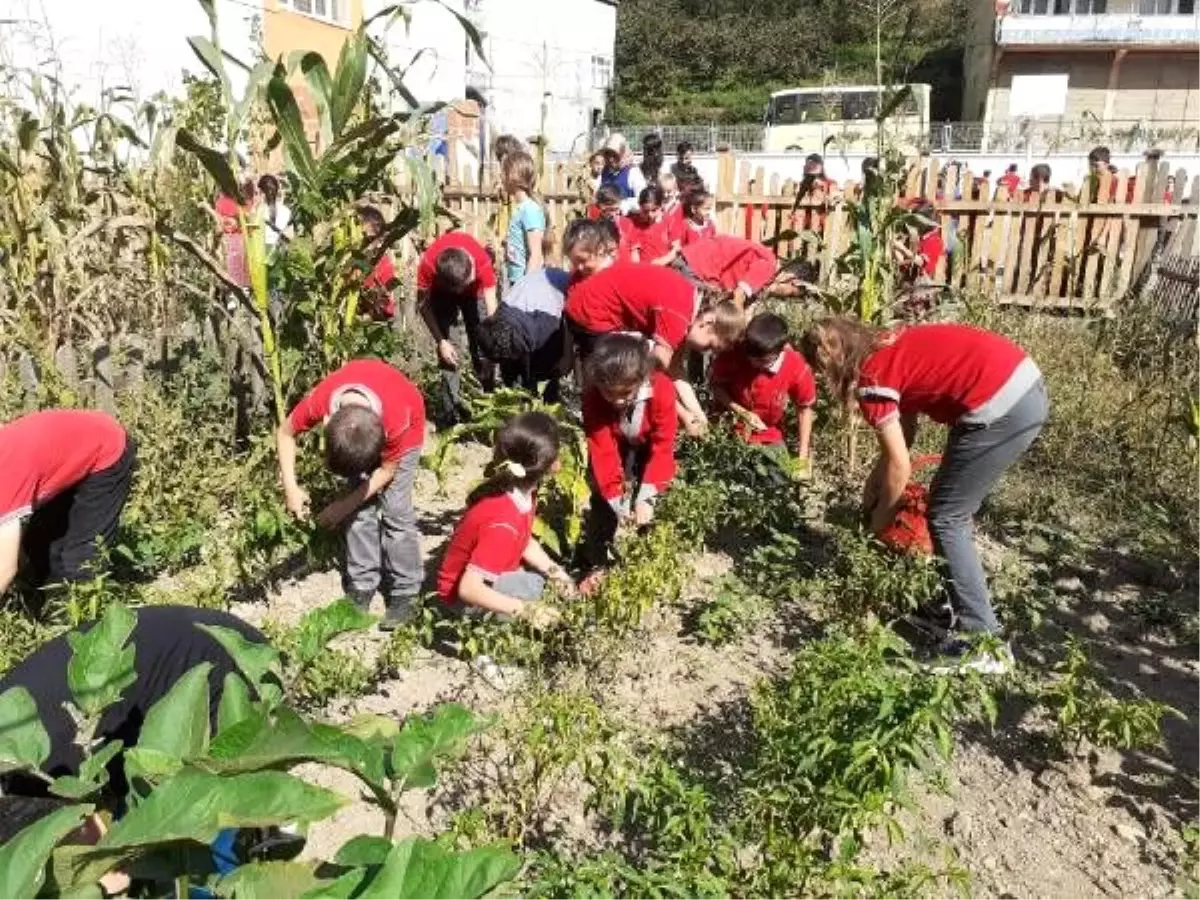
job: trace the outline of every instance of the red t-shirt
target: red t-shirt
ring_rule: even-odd
[[[423,395],[399,370],[381,360],[361,359],[350,361],[318,383],[291,411],[289,420],[295,433],[300,434],[322,423],[339,408],[343,394],[351,390],[362,393],[369,398],[371,407],[381,418],[385,435],[385,444],[381,457],[383,462],[396,462],[407,452],[422,447],[424,442],[425,418]]]
[[[622,217],[620,225],[622,244],[626,245],[629,253],[638,252],[638,262],[649,263],[669,252],[671,241],[668,222],[664,219],[657,221],[644,221],[638,216],[631,215]]]
[[[126,432],[117,421],[105,413],[93,410],[51,409],[25,415],[0,426],[0,524],[24,516],[90,475],[108,468],[118,461],[127,444]]]
[[[583,422],[592,473],[602,497],[611,502],[620,500],[624,494],[624,450],[631,445],[649,445],[648,458],[641,476],[641,483],[653,489],[655,493],[662,493],[673,479],[676,469],[674,452],[677,429],[676,396],[674,384],[663,372],[656,369],[640,390],[634,403],[622,411],[616,410],[594,387],[586,390],[582,401]]]
[[[714,388],[721,388],[733,402],[758,415],[767,426],[765,431],[752,432],[745,423],[739,422],[736,429],[748,442],[758,444],[780,443],[785,439],[782,428],[789,399],[798,407],[809,407],[816,403],[816,388],[811,370],[801,355],[788,345],[783,350],[770,370],[755,369],[742,348],[735,348],[719,354],[713,362],[710,372],[710,381]]]
[[[435,278],[437,261],[442,252],[448,249],[460,249],[466,251],[472,258],[475,268],[475,281],[464,291],[468,295],[478,295],[497,285],[494,268],[485,248],[481,243],[469,234],[459,231],[451,231],[437,238],[422,255],[419,263],[417,275],[417,289],[425,291],[432,289]]]
[[[495,581],[500,575],[519,569],[525,549],[531,539],[535,517],[535,505],[532,498],[517,498],[508,493],[483,498],[468,508],[456,527],[450,539],[437,575],[437,591],[443,602],[449,603],[456,600],[461,579],[468,568],[477,570],[490,582]]]
[[[935,278],[940,260],[945,254],[945,246],[940,228],[935,228],[919,238],[918,251],[924,260],[921,264],[921,271],[930,278]]]
[[[597,334],[622,331],[640,333],[674,350],[684,342],[696,311],[696,290],[686,277],[668,267],[619,260],[601,271],[577,282],[569,288],[564,311],[578,326]]]
[[[777,260],[772,250],[756,242],[730,235],[714,234],[709,238],[695,242],[684,247],[681,252],[684,259],[693,272],[703,281],[731,292],[743,285],[750,294],[756,294],[773,281],[777,271]]]
[[[997,179],[998,187],[1004,187],[1007,192],[1009,197],[1015,197],[1021,185],[1021,178],[1016,172],[1009,172]]]
[[[902,415],[923,413],[941,424],[951,425],[991,400],[1009,380],[1028,356],[1022,349],[1003,336],[971,326],[947,323],[934,323],[903,328],[894,332],[891,341],[870,354],[862,365],[857,385],[857,396],[865,420],[876,428]]]
[[[670,236],[672,241],[678,241],[681,247],[685,247],[698,241],[717,236],[716,226],[712,219],[707,219],[699,225],[680,214],[670,224]]]
[[[231,234],[240,232],[239,214],[250,212],[246,208],[241,206],[234,198],[224,194],[220,194],[215,201],[214,208],[220,220],[222,231],[227,234]]]

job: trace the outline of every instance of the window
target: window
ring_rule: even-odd
[[[289,9],[301,14],[339,25],[349,25],[349,5],[352,0],[280,0],[281,7]]]
[[[594,55],[591,57],[592,77],[592,84],[595,89],[606,89],[610,86],[612,78],[612,61],[607,57]]]
[[[1195,11],[1195,0],[1140,0],[1139,11],[1141,15],[1193,15]]]

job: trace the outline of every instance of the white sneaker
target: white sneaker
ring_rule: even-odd
[[[974,671],[984,675],[1005,675],[1011,672],[1015,665],[1010,644],[1006,642],[994,647],[975,647],[961,638],[955,638],[943,645],[936,660],[927,667],[932,674],[947,675],[965,671]]]

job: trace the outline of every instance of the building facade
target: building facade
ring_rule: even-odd
[[[1114,132],[1141,127],[1196,129],[1200,115],[1200,15],[1193,0],[974,0],[966,52],[963,119],[997,126],[1022,120],[1100,123]]]

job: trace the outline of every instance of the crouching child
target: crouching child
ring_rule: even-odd
[[[788,342],[788,328],[784,318],[772,313],[762,313],[751,319],[739,344],[717,356],[710,370],[710,385],[715,406],[721,411],[731,411],[737,419],[736,431],[745,440],[785,459],[788,453],[784,433],[785,417],[789,402],[796,409],[798,432],[797,462],[792,470],[799,481],[811,478],[810,445],[816,397],[816,389],[812,372],[806,361]]]
[[[327,505],[317,516],[319,526],[344,529],[345,539],[343,590],[360,608],[367,609],[377,589],[382,589],[387,609],[381,628],[388,631],[412,618],[424,577],[412,494],[425,434],[425,409],[421,393],[401,372],[381,360],[353,360],[323,379],[296,406],[276,431],[279,462],[287,509],[302,520],[308,517],[309,494],[297,483],[296,466],[296,436],[324,423],[325,463],[332,472],[348,480],[350,491]]]
[[[530,273],[518,281],[500,303],[496,313],[480,324],[478,335],[479,346],[484,355],[499,364],[502,381],[507,386],[518,385],[533,393],[540,384],[545,384],[543,398],[552,404],[559,401],[561,377],[569,373],[573,363],[572,344],[563,319],[563,306],[569,276],[563,269],[547,268]]]
[[[526,412],[509,419],[496,433],[493,461],[488,467],[486,480],[469,495],[467,509],[453,532],[437,576],[437,592],[442,602],[453,612],[468,616],[488,613],[525,619],[536,627],[552,624],[559,617],[555,608],[539,603],[548,579],[557,582],[570,593],[575,587],[568,574],[554,562],[532,535],[536,513],[536,490],[544,478],[558,470],[559,428],[552,417],[542,412]]]
[[[583,399],[583,419],[591,470],[592,494],[580,557],[583,568],[589,573],[583,587],[595,585],[597,573],[607,564],[609,550],[622,520],[641,527],[653,522],[656,503],[673,479],[676,471],[675,448],[677,426],[675,386],[662,370],[654,366],[647,342],[639,336],[619,333],[600,336],[587,362],[587,386]]]

